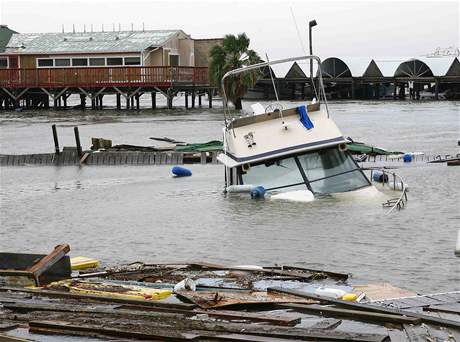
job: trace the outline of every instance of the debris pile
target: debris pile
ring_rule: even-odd
[[[249,265],[230,266],[199,262],[152,264],[137,262],[127,265],[101,268],[96,260],[77,257],[61,267],[74,270],[68,278],[56,280],[41,278],[35,286],[12,286],[11,270],[0,270],[3,283],[0,289],[0,335],[17,336],[27,333],[93,337],[105,339],[123,339],[235,341],[347,340],[354,341],[375,341],[460,340],[460,291],[439,294],[421,295],[386,284],[352,284],[348,274],[291,266],[277,266],[265,267]],[[67,251],[61,245],[53,251],[54,258],[47,256],[36,261],[35,265],[57,265],[67,255],[58,252]],[[20,258],[18,253],[12,258]]]

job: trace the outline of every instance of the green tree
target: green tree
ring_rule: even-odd
[[[210,62],[209,71],[211,83],[220,90],[221,80],[225,73],[231,70],[261,62],[260,56],[253,50],[249,49],[250,40],[244,32],[237,35],[225,35],[222,45],[215,45],[210,52]],[[241,100],[248,88],[253,87],[260,75],[260,71],[255,70],[226,78],[225,89],[228,100],[232,102],[236,109],[242,109],[242,105]]]

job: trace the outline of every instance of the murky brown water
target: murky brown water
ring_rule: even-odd
[[[244,264],[265,264],[280,263],[319,267],[351,272],[358,281],[387,281],[397,285],[422,291],[446,291],[460,288],[460,259],[454,256],[455,241],[460,223],[460,168],[418,163],[404,166],[398,171],[410,185],[409,204],[405,211],[385,216],[380,203],[322,200],[307,204],[266,201],[253,201],[244,196],[227,197],[223,195],[223,166],[191,166],[192,178],[173,179],[167,166],[77,167],[41,167],[1,168],[0,251],[44,252],[61,242],[70,242],[73,256],[84,255],[99,258],[105,263],[204,259],[217,262]],[[0,113],[0,153],[53,152],[50,124],[57,123],[62,145],[73,145],[73,125],[79,125],[83,144],[89,148],[90,136],[112,138],[114,143],[151,144],[150,136],[167,136],[193,142],[221,138],[222,116],[219,109],[190,111],[144,111],[139,114],[112,111],[96,112],[41,112],[38,117],[28,113]],[[459,153],[459,103],[447,102],[404,103],[390,102],[340,102],[331,104],[332,115],[345,135],[390,149],[424,152],[428,154]]]

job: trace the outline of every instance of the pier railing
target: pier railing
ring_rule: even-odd
[[[0,69],[0,87],[7,88],[41,88],[86,87],[104,87],[117,86],[121,87],[132,86],[141,86],[162,87],[171,86],[177,83],[195,85],[205,85],[209,84],[208,77],[208,68],[204,67],[189,67],[177,66],[173,67],[157,66],[131,66],[127,67],[81,67],[59,68],[33,68],[11,69]]]

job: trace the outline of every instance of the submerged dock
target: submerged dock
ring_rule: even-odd
[[[51,153],[13,155],[0,155],[0,166],[27,166],[31,165],[40,166],[77,166],[82,164],[95,166],[146,165],[172,165],[195,164],[218,164],[217,157],[219,152],[215,151],[211,152],[200,152],[196,153],[184,152],[152,152],[128,151],[86,153],[80,158],[78,152],[76,151],[62,152],[58,154]]]

